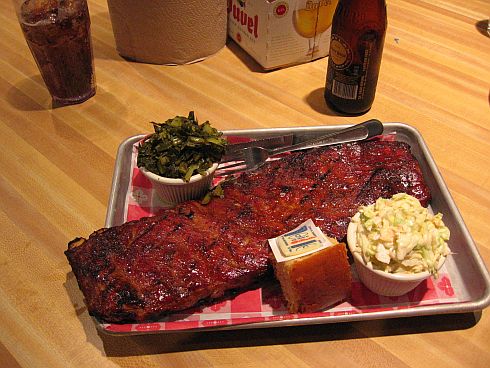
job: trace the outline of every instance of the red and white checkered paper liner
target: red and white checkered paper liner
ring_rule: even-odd
[[[186,330],[274,321],[288,320],[318,317],[328,317],[391,311],[413,308],[423,306],[453,303],[461,301],[458,295],[458,288],[454,287],[448,269],[444,266],[441,270],[437,279],[431,278],[421,283],[418,287],[408,294],[398,297],[386,297],[377,295],[365,287],[358,279],[354,267],[352,271],[353,277],[352,294],[349,299],[324,311],[304,314],[289,314],[279,286],[276,282],[266,282],[259,288],[243,292],[209,306],[199,307],[180,313],[174,313],[156,322],[128,324],[101,324],[102,329],[116,333],[126,333]],[[161,202],[153,190],[150,182],[139,170],[136,165],[137,143],[133,146],[131,162],[130,184],[127,190],[126,199],[125,220],[129,221],[156,214],[167,206]],[[243,141],[243,138],[228,138],[232,142]],[[216,183],[221,178],[215,178]]]

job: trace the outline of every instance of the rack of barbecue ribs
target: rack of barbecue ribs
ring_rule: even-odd
[[[251,286],[272,275],[269,249],[267,239],[276,237],[310,218],[327,236],[343,241],[350,218],[357,212],[359,206],[374,203],[378,197],[391,197],[394,193],[404,192],[414,196],[425,206],[430,202],[430,194],[417,161],[406,142],[375,140],[320,148],[292,153],[278,160],[268,162],[258,170],[244,173],[237,178],[221,183],[225,195],[203,206],[199,201],[184,202],[153,217],[145,218],[94,232],[88,239],[78,238],[70,242],[66,254],[85,299],[90,314],[102,321],[116,323],[152,321],[172,312],[181,311]]]

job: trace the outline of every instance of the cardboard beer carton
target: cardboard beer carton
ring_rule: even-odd
[[[228,35],[249,54],[265,69],[273,69],[308,62],[328,55],[330,40],[332,19],[338,0],[228,0]]]

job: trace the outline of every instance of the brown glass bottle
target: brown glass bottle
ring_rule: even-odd
[[[374,99],[379,72],[387,24],[386,5],[385,0],[339,0],[333,19],[331,40],[324,97],[328,105],[338,111],[348,114],[362,114],[370,109]]]

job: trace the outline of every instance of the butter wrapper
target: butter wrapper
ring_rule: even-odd
[[[311,219],[309,219],[290,231],[275,238],[268,239],[269,244],[273,252],[277,262],[282,262],[287,261],[308,255],[333,245],[335,244],[327,237],[323,233],[314,223]]]

